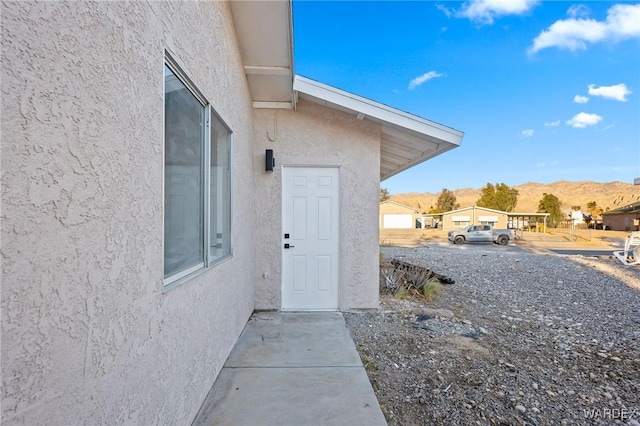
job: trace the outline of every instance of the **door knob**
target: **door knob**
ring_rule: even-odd
[[[290,243],[285,243],[284,246],[285,249],[294,248],[295,246],[288,244]]]

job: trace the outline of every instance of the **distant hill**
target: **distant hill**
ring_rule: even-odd
[[[519,192],[518,203],[514,212],[536,212],[538,204],[544,193],[554,194],[561,201],[563,210],[568,211],[574,206],[580,206],[583,211],[587,211],[587,203],[594,201],[606,211],[614,209],[624,205],[640,201],[640,186],[616,181],[617,182],[602,183],[587,181],[575,182],[560,181],[549,184],[543,184],[531,182],[515,187]],[[436,203],[440,193],[404,193],[391,195],[391,200],[417,208],[421,212],[428,212]],[[461,208],[473,206],[479,197],[481,188],[469,188],[455,189],[447,188],[454,193]]]

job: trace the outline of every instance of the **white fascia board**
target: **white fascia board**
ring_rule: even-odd
[[[381,201],[380,205],[385,204],[393,204],[400,207],[416,212],[418,211],[414,208],[405,204],[404,204],[390,200],[386,200],[382,202]]]
[[[427,135],[457,146],[461,143],[464,133],[459,131],[385,105],[300,76],[296,75],[294,79],[294,90],[324,101],[328,104],[333,104],[350,110],[357,114],[364,114],[364,116],[395,125],[418,134]]]
[[[457,213],[469,210],[477,210],[510,216],[516,215],[520,216],[525,215],[530,213],[507,212],[493,209],[477,206],[473,206],[467,207],[456,210],[442,213],[445,214],[450,214]],[[538,215],[542,215],[539,212]]]
[[[458,209],[446,212],[440,213],[443,215],[449,215],[454,214],[461,213],[465,211],[473,209],[473,207],[466,207],[464,208]]]
[[[510,216],[527,217],[525,216],[536,217],[548,216],[551,214],[547,213],[540,213],[522,212],[510,212],[506,215]]]
[[[508,215],[510,213],[503,211],[497,210],[484,207],[474,206],[475,209],[478,210],[500,214],[504,215]]]

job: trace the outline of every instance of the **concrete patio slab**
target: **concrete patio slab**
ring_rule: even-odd
[[[362,366],[359,356],[341,314],[335,312],[283,313],[269,312],[255,314],[249,321],[234,349],[225,363],[225,367],[294,367],[305,366],[326,367],[331,366],[354,367]]]
[[[281,312],[256,313],[250,319],[193,423],[198,426],[223,425],[387,425],[341,313],[333,312],[285,313]]]

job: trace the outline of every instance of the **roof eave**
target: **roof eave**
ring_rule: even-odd
[[[381,127],[381,150],[380,181],[384,180],[425,161],[459,146],[465,133],[423,118],[353,94],[301,76],[296,75],[294,79],[294,90],[296,94],[306,100],[354,115],[358,120],[366,119],[379,123]]]
[[[254,108],[267,108],[290,109],[295,108],[295,98],[293,90],[294,66],[293,56],[293,25],[291,0],[254,1],[232,0],[230,5],[244,68]]]
[[[447,145],[441,148],[429,155],[426,155],[414,161],[410,162],[406,164],[402,167],[394,170],[394,171],[386,173],[381,172],[380,179],[381,182],[415,166],[444,153],[458,147],[461,144],[453,144]]]

